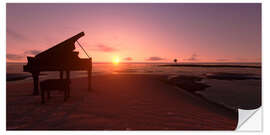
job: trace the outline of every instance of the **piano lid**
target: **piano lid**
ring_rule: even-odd
[[[63,55],[67,53],[71,53],[75,48],[75,45],[74,45],[76,41],[80,38],[85,35],[84,32],[81,32],[74,36],[54,46],[42,52],[35,56],[36,59],[40,59],[52,57],[59,55]]]

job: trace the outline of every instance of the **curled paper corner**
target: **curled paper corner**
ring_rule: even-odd
[[[260,131],[261,129],[261,108],[256,108],[258,109],[246,110],[242,109],[238,109],[238,121],[236,130],[239,131],[248,131],[246,130],[253,131]]]

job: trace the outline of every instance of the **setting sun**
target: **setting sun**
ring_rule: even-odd
[[[117,56],[113,58],[113,64],[118,64],[120,61],[118,56]]]

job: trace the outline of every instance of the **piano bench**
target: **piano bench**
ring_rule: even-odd
[[[47,79],[49,80],[45,80],[41,82],[40,81],[41,97],[41,103],[44,104],[45,102],[45,92],[47,92],[48,99],[50,99],[50,91],[56,90],[63,91],[64,91],[64,100],[65,102],[70,95],[70,80],[64,79]]]

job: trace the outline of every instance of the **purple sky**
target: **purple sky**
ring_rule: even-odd
[[[84,47],[96,62],[111,62],[113,57],[119,57],[123,61],[143,62],[147,61],[166,62],[170,62],[177,57],[179,62],[261,62],[261,4],[178,4],[7,4],[7,62],[26,61],[26,56],[36,54],[84,30],[86,35],[79,40]],[[80,51],[80,57],[87,57],[77,45],[77,51]]]

